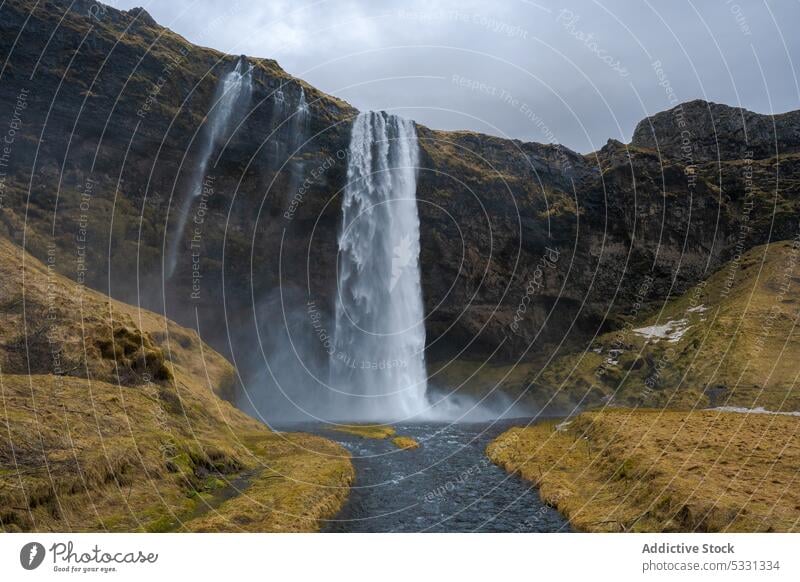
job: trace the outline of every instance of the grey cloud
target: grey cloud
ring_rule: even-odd
[[[432,127],[481,131],[531,141],[557,141],[584,153],[599,148],[609,138],[628,140],[638,119],[671,106],[670,95],[681,101],[699,98],[741,106],[764,113],[797,109],[800,97],[794,60],[799,54],[800,41],[790,28],[800,18],[800,4],[793,2],[748,3],[723,0],[712,2],[674,1],[670,3],[578,0],[557,2],[517,0],[490,2],[444,0],[395,2],[386,0],[232,2],[216,0],[173,0],[144,2],[152,17],[196,43],[226,51],[276,59],[288,71],[362,109],[391,109]],[[111,4],[124,9],[143,4],[143,0],[113,0]]]

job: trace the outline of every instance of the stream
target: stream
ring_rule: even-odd
[[[356,479],[345,507],[323,530],[329,532],[544,532],[569,531],[569,524],[556,510],[542,502],[535,487],[495,466],[485,455],[485,447],[492,439],[511,426],[527,424],[527,420],[497,421],[490,423],[448,424],[395,424],[397,435],[413,437],[420,445],[420,449],[400,450],[389,440],[367,439],[341,432],[316,428],[315,432],[338,442],[351,452],[356,470]]]

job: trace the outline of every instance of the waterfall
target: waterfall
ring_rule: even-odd
[[[427,377],[424,357],[425,331],[419,264],[419,221],[416,197],[416,175],[418,163],[418,146],[414,123],[380,111],[359,114],[353,125],[349,150],[347,180],[342,205],[342,220],[338,241],[337,290],[335,312],[334,348],[330,363],[330,385],[334,393],[334,413],[346,420],[396,421],[422,413],[426,406]]]
[[[287,157],[295,155],[307,139],[309,124],[309,108],[303,87],[299,85],[296,101],[289,95],[292,91],[292,84],[285,84],[272,93],[272,108],[270,120],[270,124],[273,129],[271,144],[271,151],[268,151],[270,165],[277,171],[286,167],[290,172],[295,173],[292,161]]]
[[[289,172],[289,182],[287,202],[295,195],[302,181],[301,179],[304,169],[304,162],[300,155],[303,147],[308,136],[309,126],[309,108],[305,96],[304,88],[300,87],[296,108],[288,124],[289,134],[284,140],[288,147],[288,152],[292,159],[287,161]]]
[[[303,143],[308,131],[309,119],[309,109],[304,90],[301,86],[300,88],[297,107],[292,122],[292,137],[295,148],[300,147]]]
[[[234,69],[226,74],[218,85],[212,107],[207,116],[205,137],[199,154],[198,161],[192,173],[190,181],[189,194],[185,199],[179,212],[176,230],[167,256],[166,275],[171,278],[177,265],[179,250],[193,202],[201,196],[209,162],[217,144],[224,138],[234,113],[238,109],[238,105],[249,99],[252,88],[252,67],[243,56],[241,56]]]

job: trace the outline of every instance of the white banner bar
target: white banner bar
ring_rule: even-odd
[[[67,579],[212,581],[291,580],[406,582],[429,580],[544,580],[548,579],[681,580],[800,580],[799,534],[382,534],[0,534],[0,570],[3,580],[60,580]]]

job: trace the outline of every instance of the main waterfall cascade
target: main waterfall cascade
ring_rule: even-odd
[[[426,334],[420,271],[420,224],[416,194],[419,151],[414,122],[381,112],[360,113],[353,124],[348,153],[347,179],[341,200],[341,221],[338,236],[336,287],[329,290],[334,300],[329,314],[327,296],[311,297],[290,285],[278,287],[256,301],[255,312],[259,338],[246,341],[260,345],[258,350],[237,359],[249,379],[237,402],[239,408],[274,425],[297,422],[395,422],[407,420],[428,421],[482,421],[517,413],[513,401],[497,393],[480,401],[435,384],[429,389],[425,358]],[[290,197],[303,176],[302,146],[309,133],[306,97],[300,88],[291,114],[283,118],[282,126],[292,131],[278,134],[275,146],[283,149],[282,170],[290,173],[286,186]]]
[[[192,204],[201,197],[210,159],[219,143],[225,137],[235,111],[249,100],[252,90],[252,67],[244,57],[240,57],[234,68],[223,77],[217,88],[212,108],[207,117],[205,135],[196,165],[190,179],[189,195],[185,197],[180,209],[175,233],[167,256],[166,269],[166,276],[171,278],[177,265],[178,255]]]
[[[418,163],[418,145],[414,122],[381,112],[365,112],[357,117],[352,128],[346,184],[342,205],[342,220],[338,243],[339,248],[335,316],[334,347],[330,363],[330,386],[337,413],[350,420],[396,421],[419,415],[426,410],[425,327],[419,264],[419,221],[416,196],[416,179]]]

